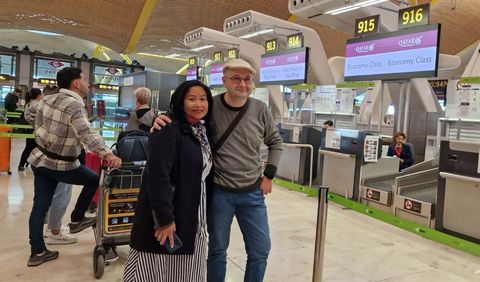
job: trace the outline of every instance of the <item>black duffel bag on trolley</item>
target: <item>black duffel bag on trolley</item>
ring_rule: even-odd
[[[112,146],[114,153],[121,159],[123,164],[121,169],[112,171],[110,175],[108,186],[112,188],[136,188],[140,187],[144,168],[148,153],[148,142],[149,134],[144,131],[138,130],[126,131],[120,133],[116,143]]]

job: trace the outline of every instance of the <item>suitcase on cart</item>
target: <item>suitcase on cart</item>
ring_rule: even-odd
[[[87,152],[85,158],[85,163],[86,167],[90,169],[96,173],[100,175],[101,171],[102,159],[96,154],[92,152]],[[98,196],[99,190],[97,187],[97,190],[91,201],[88,209],[90,213],[91,213],[95,212],[97,207],[98,201]]]
[[[5,172],[9,175],[13,174],[12,173],[10,169],[10,165],[11,145],[11,138],[9,137],[1,137],[0,135],[0,173]],[[3,133],[10,133],[11,131],[10,127],[0,126],[0,132]]]

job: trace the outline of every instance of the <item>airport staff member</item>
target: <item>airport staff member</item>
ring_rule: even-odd
[[[403,143],[406,138],[405,134],[402,132],[396,132],[393,137],[393,143],[389,146],[387,154],[387,156],[395,156],[399,158],[400,162],[400,171],[412,165],[414,161],[414,159],[410,146],[406,144]]]
[[[333,128],[334,126],[334,124],[332,120],[328,120],[323,123],[323,128],[328,128],[326,129],[330,128]]]
[[[19,88],[14,88],[16,89],[12,92],[6,95],[5,100],[5,108],[6,112],[12,112],[16,111],[19,98],[22,92]],[[14,118],[10,117],[7,121],[8,124],[17,123],[18,123],[18,118]]]
[[[5,108],[7,112],[13,112],[17,109],[17,105],[19,98],[17,98],[21,95],[22,91],[18,88],[14,88],[16,89],[12,92],[6,95],[5,100]]]
[[[233,59],[224,64],[222,81],[227,92],[214,97],[211,127],[215,150],[214,157],[214,182],[208,212],[209,250],[207,276],[207,281],[216,282],[225,280],[227,249],[229,245],[231,224],[235,215],[242,232],[247,254],[247,261],[244,281],[263,281],[271,245],[267,213],[264,196],[272,192],[272,180],[275,175],[282,151],[282,140],[276,128],[272,114],[263,102],[249,97],[254,87],[254,77],[256,72],[248,62],[240,59]],[[262,165],[260,151],[262,143],[267,145],[269,153],[266,167],[262,174]],[[238,124],[226,138],[221,138],[236,118],[241,112],[245,111]],[[159,116],[154,123],[157,128],[164,123],[165,116]],[[218,141],[222,139],[226,140],[222,144]]]
[[[35,120],[35,139],[38,146],[32,152],[28,160],[34,172],[34,194],[33,205],[29,220],[29,234],[31,249],[31,255],[28,261],[27,266],[37,266],[47,261],[56,259],[59,255],[58,251],[50,251],[46,249],[43,235],[43,227],[45,216],[51,204],[58,182],[80,185],[84,185],[74,209],[71,214],[70,233],[76,233],[96,224],[96,217],[86,218],[85,213],[99,183],[99,176],[80,163],[78,157],[84,144],[87,149],[105,158],[109,167],[117,167],[121,166],[121,159],[115,156],[105,144],[101,136],[91,128],[82,98],[87,96],[89,92],[89,85],[81,69],[73,67],[67,67],[58,72],[57,77],[58,86],[61,88],[59,93],[49,95],[39,102]]]

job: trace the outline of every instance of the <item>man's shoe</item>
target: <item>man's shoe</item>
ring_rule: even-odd
[[[97,210],[97,203],[95,201],[91,201],[88,208],[89,213],[95,213]]]
[[[77,233],[87,228],[95,225],[96,223],[96,217],[84,217],[83,219],[78,222],[73,222],[69,223],[70,233],[73,234]]]
[[[47,249],[45,249],[43,253],[39,254],[31,254],[27,264],[29,266],[37,266],[47,261],[53,260],[57,258],[59,256],[59,252],[57,251],[50,251]]]
[[[116,252],[115,247],[110,247],[112,248],[109,248],[105,256],[105,262],[106,264],[110,264],[115,262],[118,261],[119,257],[118,253]]]
[[[63,227],[61,231],[59,234],[53,234],[49,229],[46,233],[45,231],[45,236],[46,238],[45,243],[51,245],[61,245],[72,244],[77,242],[77,238],[76,238],[67,234],[69,233],[64,231]]]
[[[18,169],[18,171],[24,171],[25,169],[25,167],[21,166],[19,166]]]

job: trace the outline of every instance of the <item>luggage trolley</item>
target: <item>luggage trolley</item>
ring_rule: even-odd
[[[146,161],[137,161],[135,162],[123,163],[119,169],[113,169],[102,167],[100,182],[96,225],[94,231],[96,245],[93,251],[93,267],[95,276],[97,279],[103,276],[105,264],[105,256],[108,249],[113,246],[124,245],[128,244],[130,239],[130,232],[133,225],[134,212],[141,184]]]

